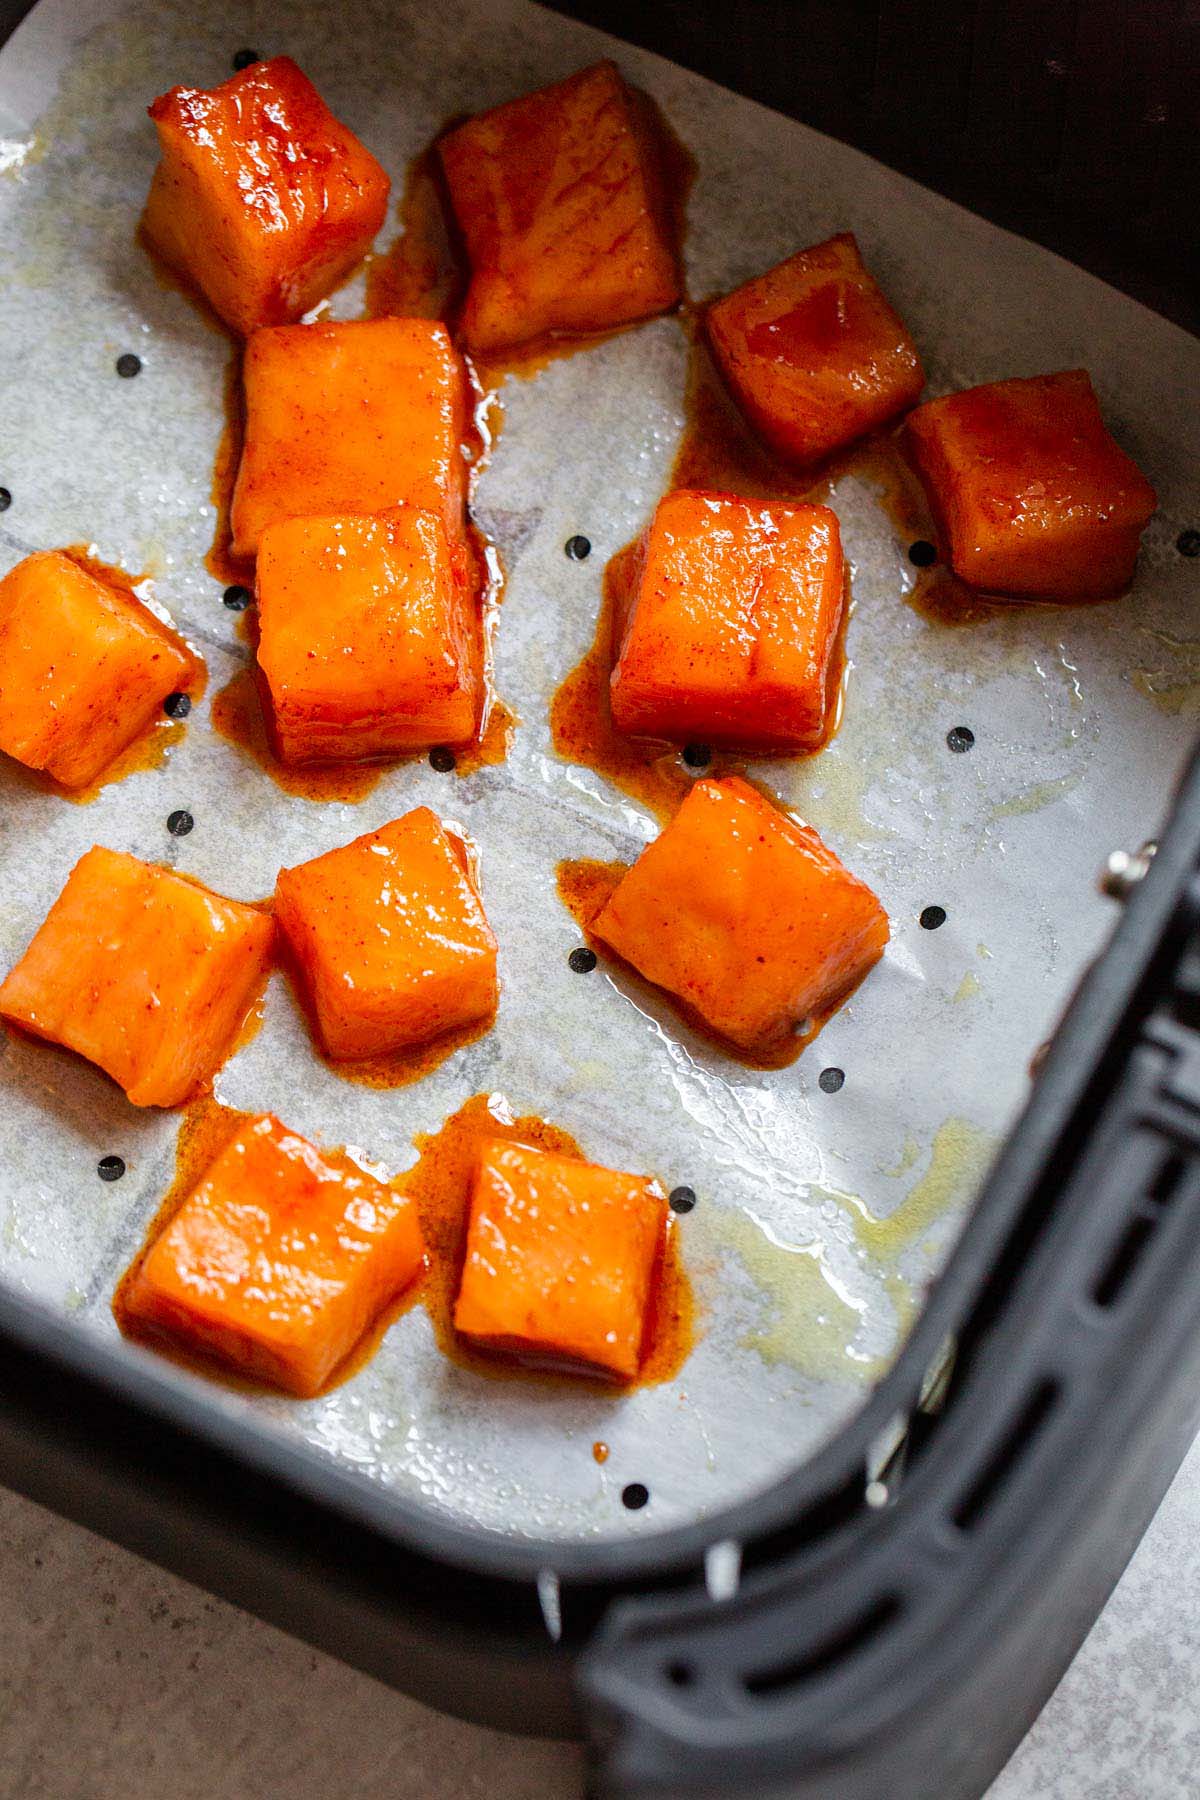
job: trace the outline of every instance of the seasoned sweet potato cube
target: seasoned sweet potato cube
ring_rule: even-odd
[[[912,415],[905,428],[906,444],[934,511],[943,548],[957,576],[972,586],[999,595],[1065,600],[1104,598],[1124,590],[1133,576],[1142,531],[1158,504],[1153,489],[1105,428],[1088,374],[1082,369],[1027,379],[1013,379],[969,389],[926,403]]]
[[[309,80],[289,57],[278,57],[249,67],[211,91],[176,86],[148,108],[157,127],[162,155],[152,182],[144,218],[145,233],[160,255],[199,289],[220,316],[239,333],[294,320],[326,295],[364,254],[384,220],[390,184],[387,175],[358,139],[332,115]]]
[[[122,1324],[214,1358],[241,1374],[307,1397],[317,1393],[379,1315],[413,1280],[424,1260],[416,1207],[404,1194],[381,1184],[344,1153],[320,1150],[267,1114],[248,1120],[220,1153],[135,1269],[119,1301]]]
[[[274,933],[271,918],[256,908],[224,898],[199,883],[124,853],[95,846],[79,860],[25,953],[0,986],[0,1015],[91,1060],[112,1077],[136,1105],[175,1106],[192,1097],[224,1062],[269,970]]]
[[[658,1182],[530,1148],[510,1140],[485,1141],[473,1182],[464,1267],[454,1313],[455,1329],[474,1343],[546,1365],[565,1367],[627,1381],[638,1373],[666,1224],[666,1199]]]
[[[446,1033],[489,1015],[497,1004],[496,943],[480,901],[465,845],[442,825],[430,809],[422,807],[348,844],[278,875],[275,914],[293,952],[325,1051],[334,1059],[354,1059],[384,1053]]]
[[[847,871],[812,829],[783,814],[740,778],[697,781],[675,817],[626,873],[592,927],[595,934],[652,982],[670,991],[717,1033],[748,1052],[765,1054],[784,1041],[801,1021],[826,1016],[848,995],[882,954],[889,935],[887,916],[869,888]]]
[[[438,513],[451,539],[460,537],[464,525],[467,468],[461,447],[466,423],[466,374],[443,326],[427,320],[383,318],[377,320],[297,325],[255,332],[244,355],[245,432],[231,515],[235,555],[252,557],[266,526],[291,517],[381,511],[402,503]]]
[[[720,371],[749,421],[780,456],[799,465],[815,461],[867,434],[916,402],[925,380],[914,342],[864,266],[853,234],[842,234],[795,255],[717,302],[708,313],[708,336]]]
[[[472,275],[459,325],[469,351],[485,353],[534,340],[549,333],[591,333],[642,319],[674,306],[681,295],[681,281],[665,203],[657,148],[642,101],[626,87],[615,66],[606,60],[558,83],[471,119],[442,139],[439,146],[454,211],[468,251]]]
[[[474,735],[480,699],[481,635],[474,595],[452,556],[440,518],[408,506],[373,515],[293,519],[266,528],[256,564],[260,638],[257,655],[269,694],[275,741],[280,759],[290,764],[381,758],[418,747],[464,742]]]
[[[26,557],[0,581],[0,749],[30,767],[43,770],[68,789],[87,785],[153,722],[167,694],[193,685],[204,666],[179,636],[129,590],[92,573],[66,553],[51,550]]]
[[[660,502],[641,549],[628,618],[611,681],[611,714],[618,729],[632,735],[733,744],[748,748],[812,749],[823,740],[839,669],[838,638],[845,608],[845,575],[837,516],[820,505],[787,505],[679,489]]]

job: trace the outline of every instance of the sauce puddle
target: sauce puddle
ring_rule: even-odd
[[[611,1397],[674,1378],[695,1342],[695,1308],[690,1282],[680,1260],[677,1227],[669,1214],[639,1372],[633,1383],[622,1384],[574,1372],[533,1368],[513,1356],[475,1351],[454,1332],[452,1315],[463,1263],[472,1177],[482,1144],[489,1138],[507,1139],[560,1156],[583,1159],[583,1152],[571,1134],[535,1115],[512,1117],[497,1096],[478,1094],[467,1101],[435,1132],[417,1137],[418,1161],[404,1178],[406,1190],[416,1200],[430,1263],[423,1296],[441,1351],[456,1364],[491,1378],[519,1378],[543,1384],[582,1386]]]
[[[440,1349],[454,1363],[491,1378],[585,1387],[609,1397],[672,1379],[685,1361],[695,1338],[695,1308],[691,1285],[680,1261],[676,1223],[668,1214],[639,1372],[633,1383],[619,1384],[573,1372],[530,1367],[515,1357],[473,1351],[453,1330],[452,1313],[462,1269],[473,1172],[484,1140],[498,1136],[558,1155],[582,1159],[582,1152],[571,1134],[532,1114],[513,1118],[496,1095],[479,1094],[466,1101],[436,1132],[416,1137],[418,1160],[410,1170],[384,1184],[411,1197],[418,1210],[426,1252],[426,1270],[380,1316],[320,1391],[326,1394],[365,1366],[393,1321],[418,1300],[427,1308]],[[233,1136],[257,1115],[225,1107],[209,1095],[187,1107],[177,1140],[175,1176],[151,1223],[143,1245],[117,1284],[111,1307],[122,1333],[150,1345],[175,1363],[247,1393],[278,1391],[236,1374],[217,1361],[191,1351],[173,1339],[147,1334],[129,1313],[126,1303],[131,1284],[150,1249]],[[321,1148],[322,1155],[334,1158],[348,1153]]]
[[[628,737],[615,729],[610,709],[610,677],[633,600],[641,536],[611,556],[604,571],[600,612],[592,645],[559,686],[551,701],[550,721],[553,749],[562,760],[593,770],[666,823],[674,815],[696,776],[747,775],[747,763],[756,760],[806,761],[820,754],[837,732],[844,707],[847,675],[846,632],[853,606],[847,570],[847,602],[827,677],[827,725],[821,744],[803,752],[772,748],[742,750],[704,744],[683,745]],[[873,440],[839,462],[804,471],[788,470],[754,435],[727,392],[704,342],[702,310],[694,308],[688,319],[690,346],[685,427],[664,492],[691,488],[791,504],[827,504],[834,480],[851,468],[898,492],[900,477],[886,443]]]

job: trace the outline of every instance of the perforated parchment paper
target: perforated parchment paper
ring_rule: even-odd
[[[1195,731],[1200,685],[1195,573],[1174,542],[1200,515],[1195,491],[1198,345],[1178,330],[1054,257],[983,223],[847,149],[662,62],[519,0],[196,6],[45,0],[0,57],[1,482],[14,496],[0,523],[0,568],[35,548],[91,540],[104,558],[153,575],[154,592],[209,661],[209,699],[247,656],[203,558],[213,533],[210,482],[229,348],[180,295],[159,284],[132,236],[156,153],[145,104],[175,81],[214,85],[239,47],[292,54],[401,184],[406,164],[450,115],[489,106],[608,54],[655,97],[700,162],[686,238],[689,291],[720,292],[802,246],[848,228],[921,344],[933,393],[998,377],[1088,365],[1111,424],[1161,494],[1133,594],[1095,609],[1014,610],[969,628],[938,628],[904,603],[914,572],[876,492],[852,476],[833,495],[854,572],[846,722],[823,757],[762,771],[888,905],[895,931],[886,959],[795,1067],[748,1073],[680,1031],[670,1011],[602,970],[580,977],[566,963],[579,935],[554,893],[561,856],[630,857],[656,828],[636,804],[550,751],[549,697],[593,637],[604,559],[639,530],[664,486],[682,425],[686,343],[678,320],[657,320],[504,387],[504,432],[478,491],[478,511],[510,574],[495,649],[498,688],[523,720],[509,762],[460,780],[415,762],[390,772],[358,806],[291,798],[209,728],[206,698],[162,768],[134,774],[83,806],[49,793],[7,760],[0,767],[0,962],[17,958],[81,852],[95,841],[180,867],[236,897],[268,894],[280,863],[296,863],[424,802],[462,823],[482,848],[484,896],[501,945],[503,997],[496,1029],[413,1087],[381,1092],[343,1081],[314,1059],[287,985],[273,978],[262,1031],[219,1076],[218,1097],[404,1168],[413,1141],[479,1090],[569,1127],[594,1159],[693,1186],[699,1203],[680,1225],[700,1308],[700,1337],[678,1380],[620,1398],[472,1375],[441,1357],[422,1309],[404,1315],[360,1374],[314,1403],[249,1398],[212,1386],[215,1405],[253,1409],[268,1430],[298,1434],[369,1478],[486,1528],[575,1539],[651,1531],[755,1492],[813,1449],[860,1404],[953,1240],[987,1159],[1024,1096],[1027,1064],[1108,925],[1092,881],[1103,852],[1149,835]],[[103,1076],[55,1051],[9,1036],[0,1050],[0,1259],[4,1280],[69,1312],[81,1331],[114,1338],[110,1296],[171,1178],[178,1117],[135,1110]],[[126,1159],[126,1177],[106,1186],[95,1167],[108,1152]],[[636,1479],[651,1491],[643,1511],[623,1510],[620,1489]],[[969,754],[950,754],[945,733],[961,723],[976,734]],[[595,547],[583,564],[562,553],[575,532]],[[197,821],[185,839],[165,830],[177,807]],[[113,374],[125,350],[144,363],[135,381]],[[818,1087],[825,1066],[846,1072],[838,1093]],[[928,904],[946,909],[940,930],[917,925]]]

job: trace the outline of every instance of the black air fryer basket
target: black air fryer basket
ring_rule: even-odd
[[[205,1405],[203,1394],[78,1333],[51,1311],[8,1294],[0,1300],[0,1475],[12,1486],[437,1707],[510,1729],[585,1736],[597,1796],[742,1795],[848,1800],[975,1800],[1045,1702],[1122,1570],[1192,1437],[1200,1410],[1200,761],[1160,826],[1158,795],[1144,824],[1158,852],[1116,862],[1108,883],[1124,903],[1109,947],[1084,978],[959,1243],[896,1363],[859,1415],[813,1459],[753,1501],[685,1528],[617,1543],[536,1543],[475,1534]],[[1195,14],[1176,7],[831,4],[760,0],[732,9],[676,0],[648,9],[613,2],[567,9],[851,141],[998,220],[1058,248],[1188,325],[1197,319],[1187,263],[1193,220]]]

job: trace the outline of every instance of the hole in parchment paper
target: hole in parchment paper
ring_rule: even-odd
[[[914,566],[922,568],[929,567],[937,561],[937,550],[934,544],[926,540],[916,540],[910,546],[908,552],[909,560]]]
[[[818,1078],[818,1084],[821,1090],[827,1093],[835,1093],[841,1089],[845,1081],[845,1075],[842,1069],[830,1066],[822,1070]]]
[[[124,353],[116,359],[115,369],[118,376],[124,379],[130,379],[137,376],[141,371],[143,365],[140,358],[134,353]]]
[[[190,714],[192,703],[190,698],[187,694],[180,692],[173,692],[166,697],[163,703],[163,710],[169,717],[179,720],[186,718]]]
[[[572,971],[579,974],[588,973],[595,969],[598,960],[595,952],[587,947],[578,947],[569,954],[568,963]]]
[[[967,752],[975,745],[975,735],[969,727],[959,725],[952,728],[947,734],[946,741],[949,749],[956,754],[961,754]]]
[[[699,770],[707,767],[711,759],[711,751],[708,746],[701,744],[688,744],[684,749],[682,754],[684,763],[690,768]]]
[[[182,809],[177,809],[168,816],[167,823],[167,828],[170,834],[177,837],[181,837],[190,833],[194,827],[194,818],[189,811]]]
[[[126,1173],[126,1165],[124,1159],[115,1154],[109,1154],[100,1159],[97,1166],[97,1173],[103,1181],[112,1182],[121,1178]]]
[[[945,923],[947,916],[946,911],[939,905],[930,905],[923,909],[919,917],[920,926],[926,930],[936,930]]]
[[[260,60],[258,52],[248,48],[238,49],[232,59],[232,66],[235,72],[239,72],[256,63]]]
[[[587,537],[577,533],[568,539],[564,547],[566,556],[572,561],[582,561],[587,559],[591,552],[592,546],[590,541]]]
[[[669,1683],[678,1688],[691,1687],[697,1679],[697,1673],[694,1665],[686,1661],[678,1660],[667,1664],[664,1672]]]
[[[13,497],[11,491],[4,487],[0,487],[0,512],[7,511],[11,505]]]
[[[668,1199],[671,1210],[678,1214],[684,1214],[691,1211],[696,1205],[697,1197],[694,1190],[690,1186],[682,1185],[671,1190]]]
[[[1200,530],[1194,529],[1189,529],[1182,532],[1176,540],[1176,547],[1179,553],[1190,558],[1200,557]]]
[[[455,756],[451,749],[439,746],[430,750],[428,757],[429,767],[438,772],[453,772],[456,766]]]
[[[223,602],[226,607],[233,611],[240,612],[246,610],[252,603],[253,597],[249,589],[242,585],[238,584],[227,587],[224,591]]]
[[[648,1488],[640,1482],[628,1483],[623,1489],[621,1495],[622,1503],[628,1510],[639,1510],[645,1507],[650,1497]]]

